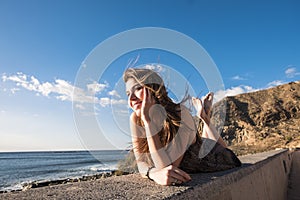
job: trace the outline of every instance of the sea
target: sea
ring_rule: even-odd
[[[5,192],[18,190],[22,190],[25,185],[34,182],[52,181],[65,179],[68,178],[80,178],[86,176],[90,176],[102,173],[111,172],[117,169],[117,165],[119,161],[124,159],[128,152],[125,150],[103,150],[99,151],[55,151],[33,152],[0,152],[0,191]]]

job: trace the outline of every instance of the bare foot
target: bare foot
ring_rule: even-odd
[[[197,116],[201,119],[208,123],[209,123],[209,119],[210,119],[206,113],[204,109],[204,106],[202,101],[201,100],[201,99],[193,97],[192,100],[192,102],[197,112]]]
[[[203,105],[201,99],[194,97],[193,96],[192,101],[193,105],[195,108],[197,112],[196,114],[199,118],[200,117],[202,113],[204,108],[203,109]]]
[[[209,92],[204,98],[203,100],[204,110],[208,117],[210,118],[211,116],[211,111],[213,100],[214,93],[213,92]]]

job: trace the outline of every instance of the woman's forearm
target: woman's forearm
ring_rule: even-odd
[[[158,131],[154,125],[151,126],[147,125],[146,124],[145,128],[148,145],[150,154],[156,168],[163,168],[171,164],[172,163],[161,142],[158,134],[159,130]]]
[[[137,161],[138,170],[140,174],[144,177],[146,177],[146,176],[148,169],[152,166],[148,166],[150,165],[146,163],[141,161]]]

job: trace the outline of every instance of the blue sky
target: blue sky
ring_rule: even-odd
[[[133,1],[110,0],[105,1],[29,0],[0,0],[0,121],[0,151],[56,150],[125,148],[130,140],[127,124],[129,110],[126,106],[125,93],[122,93],[121,75],[130,60],[140,56],[136,65],[159,63],[166,75],[166,82],[171,85],[170,73],[166,69],[170,66],[191,81],[191,85],[197,94],[203,94],[208,91],[204,81],[196,78],[188,63],[177,55],[155,49],[141,49],[122,55],[114,61],[101,79],[93,81],[83,89],[76,86],[76,77],[88,56],[100,43],[117,34],[131,29],[147,27],[159,27],[177,31],[193,39],[205,49],[216,65],[224,83],[224,92],[214,91],[221,95],[231,95],[263,89],[280,84],[300,80],[300,25],[299,2],[295,0],[275,1],[220,1],[193,0],[181,1]],[[90,120],[83,119],[79,122],[74,119],[74,107],[87,116],[92,112],[97,124],[91,124]],[[81,92],[81,96],[74,96],[72,92],[74,88]],[[92,132],[96,134],[87,139],[85,135]],[[104,135],[97,136],[98,128]]]

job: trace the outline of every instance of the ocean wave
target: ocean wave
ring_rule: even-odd
[[[12,192],[17,191],[24,191],[31,188],[35,188],[53,185],[64,184],[70,182],[77,182],[91,180],[95,180],[101,178],[106,178],[114,175],[115,174],[115,170],[111,170],[113,171],[108,171],[99,173],[89,174],[79,176],[75,176],[63,178],[59,178],[55,179],[54,178],[50,179],[46,179],[34,180],[34,179],[21,182],[22,183],[16,183],[9,186],[1,187],[0,189],[0,193]]]
[[[57,184],[61,183],[70,182],[74,182],[78,180],[82,180],[83,178],[88,179],[97,178],[97,176],[107,173],[112,173],[117,170],[117,164],[112,163],[112,164],[91,165],[89,166],[74,168],[69,168],[64,170],[60,169],[56,169],[44,171],[42,170],[36,171],[40,175],[32,176],[33,177],[23,179],[23,181],[19,182],[12,182],[0,185],[0,193],[5,192],[18,191],[23,190],[29,187],[37,187],[37,185]]]
[[[4,159],[0,166],[0,192],[9,191],[22,190],[24,184],[27,188],[27,184],[45,182],[46,185],[49,182],[57,182],[57,180],[62,180],[62,182],[73,179],[76,180],[81,177],[98,176],[97,174],[110,173],[116,170],[118,161],[124,158],[126,152],[122,154],[118,151],[102,151],[96,152],[98,157],[102,159],[97,159],[88,152],[74,152],[54,152],[55,156],[54,157],[52,152],[42,152],[20,153],[0,153],[0,160]],[[77,157],[77,159],[73,158]]]

